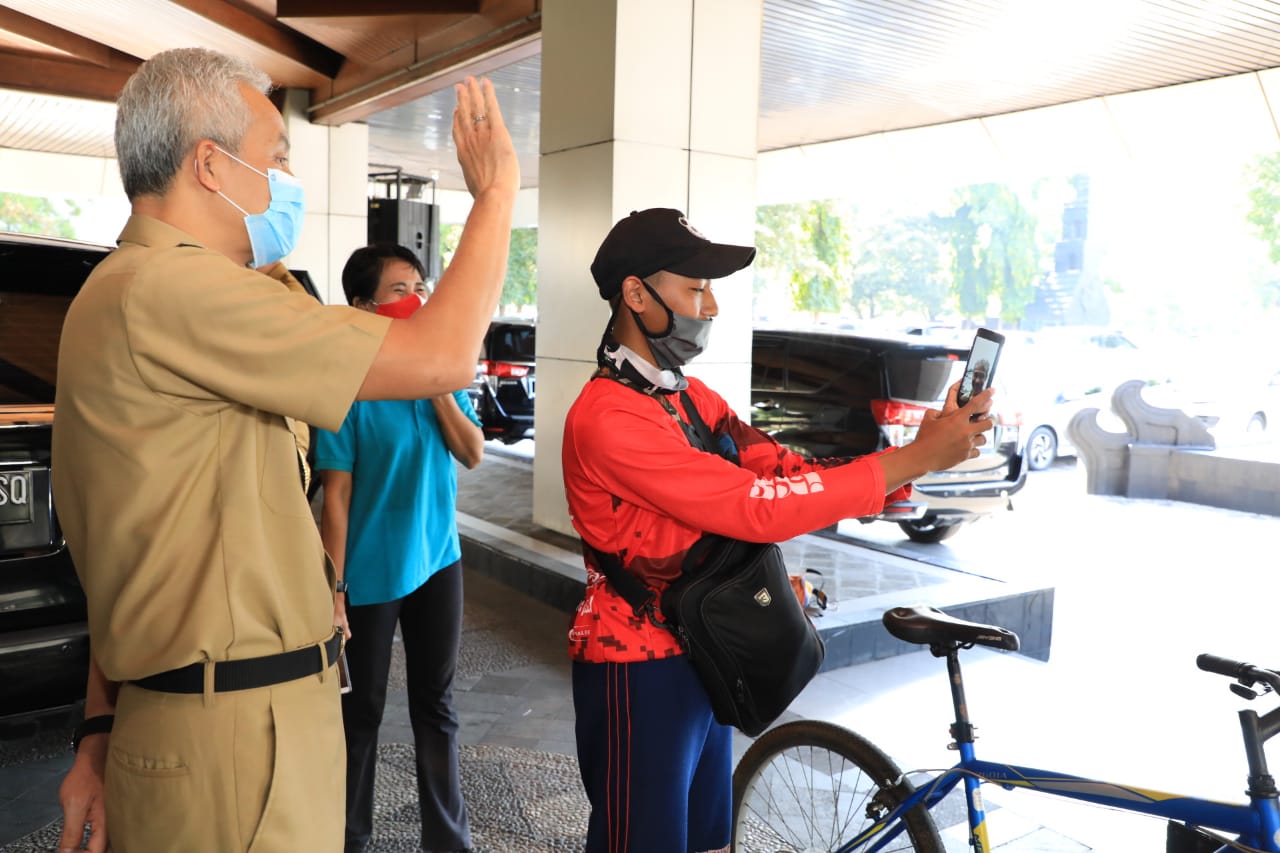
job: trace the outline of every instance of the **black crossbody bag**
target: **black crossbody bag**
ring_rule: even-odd
[[[591,548],[608,582],[632,607],[636,616],[674,633],[708,693],[716,720],[755,737],[777,719],[820,669],[825,653],[823,641],[803,610],[791,584],[781,550],[775,543],[750,543],[707,533],[690,548],[682,565],[682,574],[661,594],[661,620],[657,614],[658,593],[622,566],[617,556]],[[706,452],[718,452],[713,436],[686,392],[680,392],[692,426],[680,419],[667,399],[659,399],[680,424],[693,446]],[[716,454],[737,462],[736,454],[723,450]]]

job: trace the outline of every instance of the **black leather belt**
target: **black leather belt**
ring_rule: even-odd
[[[323,644],[325,654],[322,658],[319,644],[278,654],[238,660],[214,662],[214,692],[223,692],[259,688],[314,675],[336,662],[341,648],[341,634],[336,634]],[[195,694],[204,692],[205,663],[195,663],[131,682],[144,689],[172,693]]]

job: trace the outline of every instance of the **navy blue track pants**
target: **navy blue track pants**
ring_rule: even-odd
[[[591,807],[586,853],[702,853],[728,849],[731,817],[732,765],[732,729],[715,722],[707,696],[691,664],[683,655],[671,658],[623,664],[574,662],[572,671],[579,767]]]

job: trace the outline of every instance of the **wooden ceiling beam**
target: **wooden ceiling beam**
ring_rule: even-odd
[[[6,31],[43,45],[87,63],[104,68],[111,64],[113,51],[110,47],[17,11],[0,6],[0,30]]]
[[[0,87],[43,94],[110,102],[115,102],[126,81],[142,62],[112,49],[106,67],[30,54],[0,52]]]
[[[465,42],[383,74],[375,79],[348,85],[341,79],[335,81],[333,96],[313,104],[309,110],[311,122],[324,125],[337,125],[364,119],[374,114],[446,88],[468,76],[486,74],[536,54],[541,50],[541,14],[533,14],[490,30]]]
[[[480,14],[482,5],[481,0],[277,0],[277,18],[311,18],[356,17],[402,15],[427,16],[431,15]]]
[[[338,76],[345,58],[339,53],[312,39],[274,21],[263,19],[221,0],[169,0],[175,4],[217,25],[232,31],[302,66],[331,79]]]

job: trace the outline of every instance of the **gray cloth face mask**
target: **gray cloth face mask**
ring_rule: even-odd
[[[671,370],[682,368],[705,350],[711,332],[712,320],[695,318],[677,314],[671,310],[649,284],[641,281],[657,303],[668,313],[669,322],[666,332],[655,335],[646,328],[639,314],[632,310],[636,323],[647,338],[650,348],[660,368]]]

